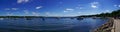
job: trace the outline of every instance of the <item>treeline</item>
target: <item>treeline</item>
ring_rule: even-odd
[[[117,10],[110,13],[104,13],[93,15],[87,15],[77,16],[80,17],[120,17],[120,10]]]

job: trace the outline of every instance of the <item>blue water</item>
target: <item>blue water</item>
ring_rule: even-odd
[[[80,20],[75,19],[77,18],[70,19],[72,18],[32,18],[28,20],[25,19],[27,18],[0,18],[0,32],[89,32],[96,28],[100,26],[106,22],[107,22],[107,19],[103,19],[99,18],[95,19],[91,18],[84,18]]]

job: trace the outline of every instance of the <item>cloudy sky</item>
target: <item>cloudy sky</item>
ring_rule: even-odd
[[[109,13],[120,8],[120,0],[0,0],[0,16],[73,16],[86,15],[97,14],[109,12]]]

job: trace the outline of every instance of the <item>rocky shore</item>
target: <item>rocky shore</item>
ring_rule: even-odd
[[[113,18],[109,18],[109,19],[106,23],[94,30],[92,31],[95,32],[109,32],[113,31],[114,27],[114,19]]]

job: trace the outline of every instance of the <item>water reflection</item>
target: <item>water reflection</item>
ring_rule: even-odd
[[[4,18],[0,18],[0,20],[4,20]]]
[[[85,18],[77,18],[77,20],[83,20]]]
[[[6,17],[4,20],[0,21],[0,32],[7,32],[5,31],[9,32],[7,31],[12,32],[89,32],[90,30],[95,28],[101,25],[107,21],[107,19],[99,19],[85,18],[49,18],[45,17],[47,18],[25,18],[27,19],[22,18],[18,18],[18,19],[14,21],[13,22],[11,18],[6,19]],[[30,21],[25,21],[28,20]],[[79,21],[80,20],[82,21]]]
[[[24,18],[27,20],[32,20],[32,18]]]
[[[43,21],[45,21],[45,18],[42,18]]]

